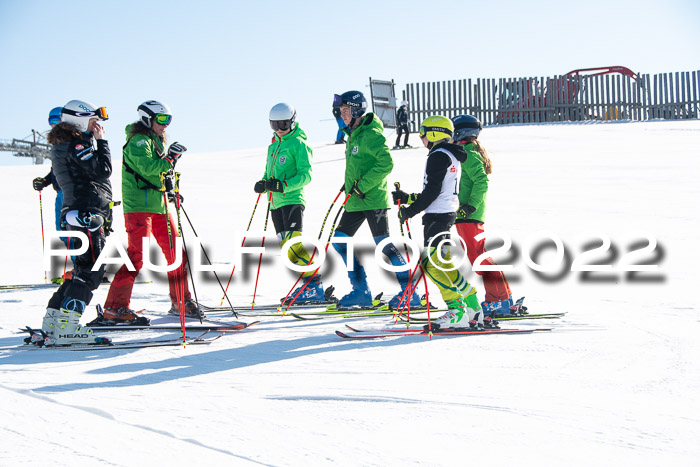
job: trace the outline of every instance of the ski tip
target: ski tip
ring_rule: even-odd
[[[339,336],[343,338],[348,338],[351,336],[349,336],[343,332],[338,330],[336,330],[335,333]]]

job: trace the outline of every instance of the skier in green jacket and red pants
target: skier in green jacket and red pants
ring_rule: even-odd
[[[489,181],[488,176],[491,172],[491,161],[486,151],[477,139],[482,128],[481,122],[475,117],[470,115],[460,115],[452,118],[455,128],[453,140],[458,144],[469,154],[467,160],[462,163],[462,173],[459,185],[459,208],[457,212],[456,230],[467,246],[467,255],[472,265],[477,257],[485,252],[484,239],[478,241],[474,238],[484,232],[484,224],[486,205],[486,198]],[[514,305],[512,298],[512,293],[505,275],[502,271],[476,271],[483,279],[485,291],[485,301],[481,303],[484,316],[502,317],[511,314],[510,307]],[[496,264],[490,257],[486,257],[481,264],[492,265]]]

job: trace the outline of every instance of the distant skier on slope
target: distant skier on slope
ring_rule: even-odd
[[[177,227],[172,214],[168,212],[168,204],[164,198],[164,191],[160,191],[166,180],[161,181],[161,174],[167,173],[171,178],[176,164],[187,148],[176,142],[166,149],[167,139],[166,130],[173,118],[168,106],[154,100],[147,100],[137,107],[138,120],[126,126],[127,141],[123,148],[122,187],[123,206],[128,242],[127,254],[135,269],[131,271],[123,264],[114,277],[104,305],[103,324],[114,323],[128,323],[138,321],[138,316],[129,306],[135,279],[143,264],[142,239],[152,234],[170,265],[175,259],[174,240],[178,235]],[[188,285],[186,270],[186,256],[183,251],[181,267],[167,273],[171,303],[170,314],[179,315],[180,301],[184,303],[186,317],[201,319],[203,314],[191,296]]]
[[[429,151],[425,167],[423,190],[419,193],[410,195],[399,189],[392,193],[395,204],[401,203],[398,219],[403,222],[424,211],[422,222],[424,226],[424,249],[421,258],[422,267],[425,273],[438,288],[448,308],[447,313],[431,322],[434,328],[461,328],[484,329],[483,315],[474,289],[452,264],[449,245],[444,245],[438,249],[440,241],[451,238],[449,232],[455,221],[458,199],[456,188],[461,172],[460,163],[464,163],[469,155],[458,145],[450,143],[454,127],[449,118],[442,116],[430,116],[421,123],[419,134],[424,145]]]
[[[253,190],[257,193],[272,192],[272,197],[270,214],[281,246],[301,235],[303,224],[303,215],[305,207],[304,188],[311,180],[312,172],[311,162],[313,149],[307,144],[307,136],[296,121],[296,112],[293,106],[281,102],[271,108],[268,120],[274,133],[272,142],[268,148],[265,170],[262,179],[255,183]],[[302,274],[304,290],[297,296],[299,288],[292,292],[289,299],[296,297],[294,304],[300,304],[306,302],[324,302],[324,292],[320,274],[316,274],[311,278],[313,271],[309,271]],[[294,265],[305,266],[310,263],[310,255],[301,243],[297,243],[288,249],[288,258]]]
[[[65,230],[83,232],[88,238],[87,251],[75,258],[75,272],[71,278],[65,280],[49,300],[42,327],[46,337],[39,333],[31,334],[31,342],[38,345],[64,345],[78,343],[92,343],[96,340],[91,329],[80,326],[79,321],[92,297],[92,291],[98,287],[104,274],[104,265],[96,271],[91,270],[104,245],[111,221],[110,204],[112,200],[112,189],[109,179],[112,173],[111,156],[104,129],[98,121],[108,119],[105,107],[98,108],[87,102],[73,99],[62,108],[61,122],[52,128],[47,138],[48,142],[53,145],[51,155],[53,172],[64,194],[61,217]]]
[[[409,121],[408,112],[408,101],[402,100],[399,108],[396,115],[397,121],[397,136],[395,145],[392,149],[408,148],[409,129],[408,125]],[[403,133],[405,134],[404,139],[404,145],[400,147],[400,139]]]
[[[456,228],[459,235],[465,242],[467,246],[467,255],[472,265],[477,257],[485,252],[484,240],[476,241],[475,237],[484,232],[484,221],[489,180],[488,176],[492,170],[491,161],[485,149],[477,139],[482,129],[481,121],[472,115],[459,115],[452,119],[455,126],[454,140],[457,144],[461,145],[468,155],[467,160],[462,163],[462,173],[459,185],[459,208],[457,212]],[[495,317],[511,315],[510,307],[514,305],[510,288],[504,273],[500,271],[475,271],[482,276],[485,290],[485,301],[480,304],[486,317],[495,313]],[[481,264],[492,265],[497,264],[489,257],[483,260]]]
[[[341,116],[347,127],[343,130],[347,135],[345,179],[343,189],[350,195],[333,238],[352,237],[366,220],[374,239],[377,244],[389,236],[387,213],[390,206],[388,201],[387,178],[393,167],[393,161],[386,142],[381,121],[372,113],[366,113],[367,101],[360,91],[349,91],[341,95],[335,95],[333,105],[339,108]],[[372,306],[372,297],[367,281],[365,270],[355,256],[353,270],[347,271],[353,290],[338,301],[340,307],[358,306],[367,307]],[[389,305],[394,308],[398,308],[404,291],[409,285],[409,271],[395,273],[402,290],[390,300]],[[394,266],[406,265],[405,261],[393,243],[389,243],[382,251]],[[347,245],[342,243],[333,243],[333,247],[339,252],[347,266]],[[410,298],[410,304],[412,308],[420,306],[420,299],[415,292]]]

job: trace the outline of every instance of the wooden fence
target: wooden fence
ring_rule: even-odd
[[[515,78],[468,79],[436,82],[407,84],[402,97],[409,101],[409,115],[412,122],[411,131],[417,132],[421,121],[431,115],[439,114],[451,117],[461,114],[470,114],[480,119],[483,125],[595,120],[599,121],[618,120],[679,119],[697,118],[700,111],[700,71],[639,75],[635,78],[618,74]]]

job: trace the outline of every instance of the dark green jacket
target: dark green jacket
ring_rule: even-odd
[[[484,168],[484,164],[481,156],[475,148],[473,142],[463,146],[468,155],[466,161],[461,163],[462,172],[459,189],[459,200],[460,204],[467,204],[472,206],[476,209],[467,219],[473,221],[484,222],[486,206],[486,197],[488,189],[489,180]],[[457,221],[466,219],[458,215]]]
[[[368,113],[361,117],[360,125],[350,131],[346,128],[342,130],[348,135],[346,150],[345,190],[348,194],[356,180],[359,188],[366,196],[362,199],[352,195],[345,205],[346,211],[351,212],[390,208],[387,186],[387,178],[393,168],[393,161],[383,133],[383,123],[372,113]]]
[[[296,122],[294,130],[280,138],[275,134],[273,143],[269,145],[265,171],[263,179],[276,178],[284,182],[284,193],[273,192],[272,197],[272,208],[275,209],[286,205],[305,204],[303,196],[303,187],[311,181],[312,169],[311,164],[312,150],[306,142],[307,136]]]
[[[127,143],[123,150],[123,160],[127,165],[123,164],[122,173],[122,197],[124,213],[145,212],[163,214],[167,212],[163,197],[163,193],[154,189],[146,188],[146,184],[127,171],[126,165],[154,186],[160,187],[160,173],[169,171],[172,165],[160,156],[165,150],[163,140],[152,132],[146,135],[138,133],[129,139],[131,127],[135,124],[131,124],[126,127]]]

